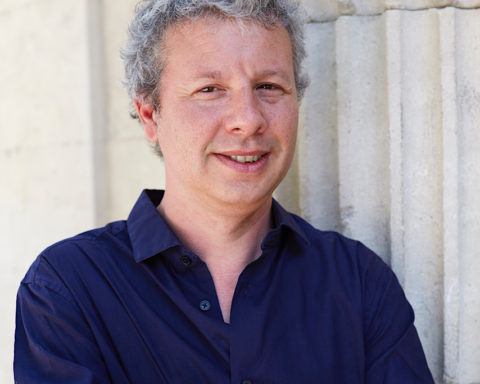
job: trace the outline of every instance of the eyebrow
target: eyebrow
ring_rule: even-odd
[[[286,72],[281,70],[268,69],[258,73],[256,77],[261,78],[265,78],[269,77],[278,76],[286,80],[290,79],[290,77]],[[194,75],[194,78],[199,79],[211,79],[216,80],[220,78],[222,78],[222,72],[220,71],[206,71],[204,72],[200,72]]]
[[[281,70],[276,70],[268,69],[264,71],[263,71],[258,74],[258,77],[263,78],[277,76],[289,81],[290,77],[285,71]]]
[[[204,79],[202,78],[209,79],[214,79],[214,80],[218,79],[222,77],[222,73],[219,71],[208,71],[204,72],[200,72],[194,75],[194,78],[199,79]]]

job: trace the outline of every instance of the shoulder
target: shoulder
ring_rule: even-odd
[[[30,284],[41,285],[60,292],[64,286],[62,281],[66,275],[80,272],[91,267],[111,252],[112,248],[129,248],[129,240],[125,221],[118,221],[107,224],[105,227],[90,230],[60,241],[50,246],[41,252],[28,270],[22,282],[23,285]]]
[[[292,214],[292,216],[304,234],[307,241],[304,244],[309,254],[329,262],[343,263],[347,266],[358,268],[362,270],[374,267],[377,267],[389,269],[388,265],[373,251],[360,241],[350,238],[335,231],[330,231],[320,230],[316,228],[304,219],[296,215]]]
[[[319,230],[302,218],[292,214],[293,217],[305,238],[296,244],[302,244],[301,258],[297,258],[298,262],[302,264],[302,268],[311,279],[324,281],[327,286],[339,292],[346,292],[348,296],[354,297],[364,305],[370,302],[380,300],[379,296],[388,289],[393,288],[403,295],[401,287],[394,273],[382,258],[360,241],[352,239],[337,232]]]
[[[316,263],[320,268],[328,271],[325,275],[335,284],[340,281],[343,288],[349,287],[351,291],[355,291],[359,293],[364,312],[364,317],[365,324],[372,324],[373,320],[381,307],[383,311],[394,310],[403,311],[409,323],[413,321],[413,311],[408,303],[403,290],[394,272],[378,255],[361,242],[347,237],[334,231],[322,231],[317,229],[300,217],[294,216],[298,224],[304,232],[309,242],[308,248],[311,262]]]
[[[407,327],[412,323],[414,318],[413,311],[406,298],[403,290],[394,272],[378,255],[361,242],[347,237],[334,231],[322,231],[317,229],[300,217],[294,216],[296,221],[305,234],[308,241],[306,256],[310,265],[314,265],[312,273],[328,282],[328,287],[334,287],[335,293],[344,292],[350,297],[355,297],[362,307],[364,330],[372,332],[382,325],[384,319],[393,317],[402,318]]]

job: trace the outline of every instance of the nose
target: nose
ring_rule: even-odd
[[[225,128],[230,132],[235,134],[248,136],[261,133],[265,130],[267,122],[265,118],[263,108],[260,100],[256,97],[254,89],[242,89],[241,91],[233,92],[228,104],[225,122]]]

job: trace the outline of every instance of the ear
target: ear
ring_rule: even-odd
[[[156,113],[154,106],[150,103],[148,103],[144,100],[134,100],[133,103],[139,117],[143,126],[145,134],[148,140],[152,142],[157,142],[158,140],[157,134]]]

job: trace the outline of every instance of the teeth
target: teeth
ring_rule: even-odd
[[[229,156],[232,160],[243,163],[250,163],[255,162],[261,158],[261,156]]]

